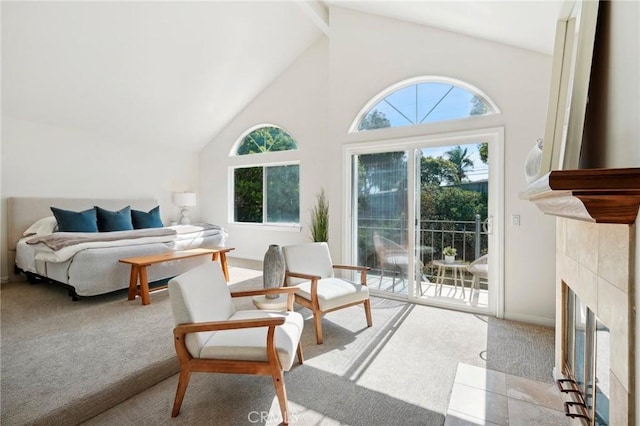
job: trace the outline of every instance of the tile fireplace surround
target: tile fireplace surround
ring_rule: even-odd
[[[614,425],[634,424],[629,418],[633,411],[634,401],[634,360],[633,355],[635,328],[633,315],[634,297],[631,291],[633,256],[635,232],[632,226],[621,224],[598,224],[558,217],[556,233],[556,318],[555,359],[556,371],[565,364],[566,354],[566,347],[564,338],[566,297],[567,293],[565,286],[571,288],[580,299],[610,331],[610,413],[609,424]]]
[[[635,224],[640,204],[640,168],[628,169],[602,169],[554,171],[534,182],[520,197],[533,202],[546,214],[558,216],[556,223],[556,308],[555,373],[558,379],[563,377],[567,348],[564,329],[567,325],[566,304],[568,289],[572,290],[580,299],[610,331],[609,396],[609,425],[635,425],[635,396],[636,392],[635,353],[636,328],[635,323],[636,231]]]

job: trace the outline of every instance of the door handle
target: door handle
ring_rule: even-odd
[[[488,216],[483,223],[483,231],[487,234],[492,234],[493,232],[493,216]]]

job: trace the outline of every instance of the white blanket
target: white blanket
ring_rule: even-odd
[[[57,250],[53,250],[49,249],[37,252],[35,260],[57,263],[65,262],[70,259],[77,253],[85,249],[138,245],[154,243],[168,243],[168,248],[172,250],[181,249],[186,241],[191,241],[201,239],[205,237],[222,233],[226,234],[227,231],[215,225],[206,224],[196,225],[178,225],[165,228],[171,232],[161,233],[166,235],[144,236],[132,238],[115,239],[111,238],[101,240],[89,235],[84,243],[77,233],[73,234],[74,240],[74,244],[63,247]],[[39,236],[31,239],[26,243],[47,248],[45,243],[46,237]],[[134,233],[137,231],[119,231],[120,234],[129,232]],[[152,235],[155,233],[146,233],[146,235]],[[116,233],[108,233],[113,236]]]

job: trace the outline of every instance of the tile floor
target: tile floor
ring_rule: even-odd
[[[572,420],[564,415],[564,400],[555,384],[545,383],[475,366],[459,363],[456,374],[445,422],[445,426],[498,425],[522,426],[543,425],[547,426],[564,425],[576,426],[580,424],[578,420]]]
[[[464,291],[460,286],[456,286],[449,284],[449,280],[445,281],[445,284],[436,286],[434,282],[430,282],[425,276],[421,284],[422,290],[418,298],[427,299],[433,302],[454,305],[470,306],[484,308],[488,307],[488,301],[489,295],[487,289],[470,289],[471,282],[467,279]],[[395,286],[392,277],[384,276],[381,280],[379,275],[371,274],[367,274],[369,288],[378,291],[405,296],[408,294],[408,282],[399,278],[395,279]]]

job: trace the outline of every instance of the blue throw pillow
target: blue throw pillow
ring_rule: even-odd
[[[110,211],[96,206],[98,228],[100,232],[134,230],[132,222],[130,205],[118,211]]]
[[[96,209],[94,208],[79,212],[65,210],[53,207],[49,207],[53,213],[58,225],[58,232],[98,232]]]
[[[147,212],[136,210],[131,210],[131,216],[134,229],[156,228],[160,228],[164,226],[160,216],[160,207],[158,206]]]

